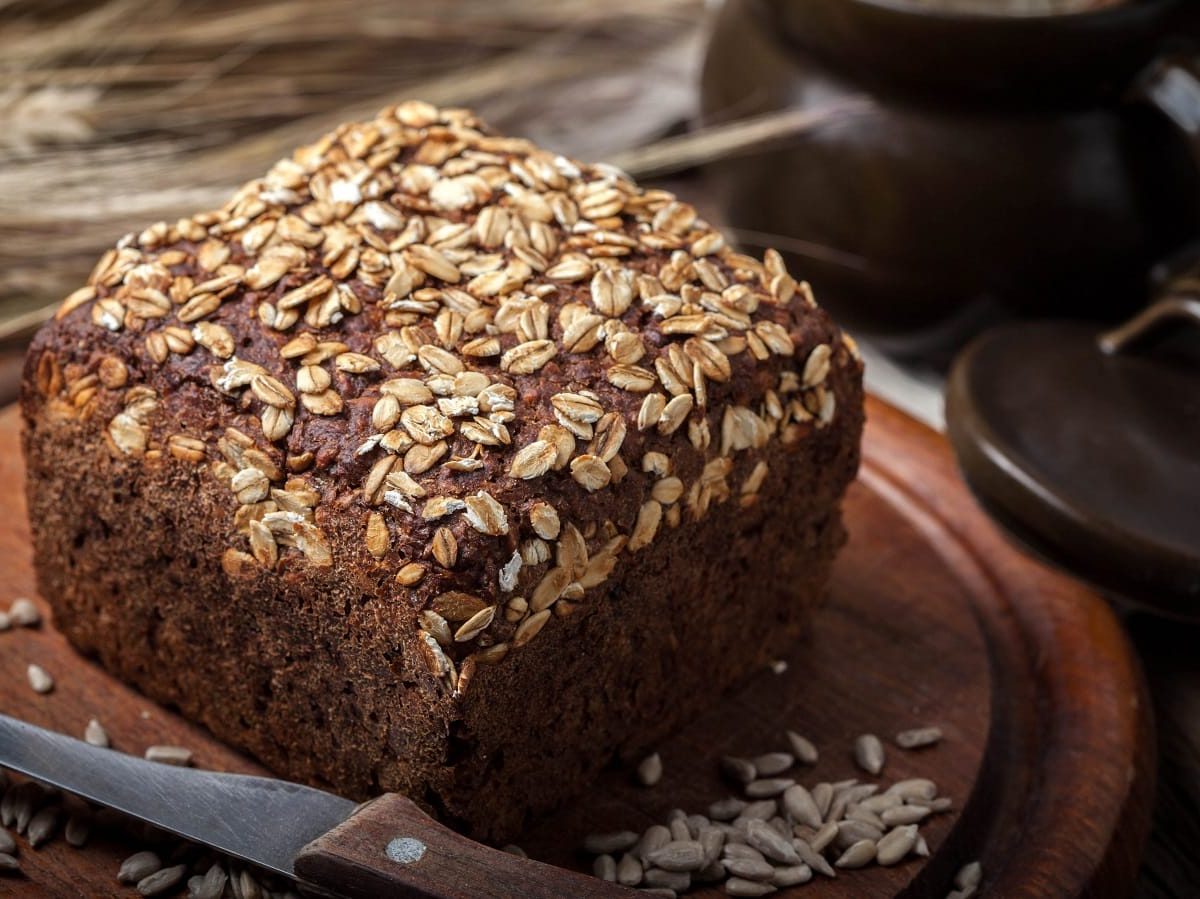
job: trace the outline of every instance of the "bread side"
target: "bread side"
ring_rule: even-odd
[[[408,103],[328,136],[245,187],[223,209],[148,229],[112,250],[30,349],[23,395],[31,514],[40,584],[68,638],[119,675],[260,756],[279,771],[359,795],[400,788],[481,836],[510,836],[527,815],[578,789],[613,753],[642,746],[794,639],[821,592],[842,534],[836,504],[856,467],[861,418],[860,364],[850,344],[772,255],[763,263],[734,253],[687,205],[602,167],[583,166],[488,131],[468,113]]]

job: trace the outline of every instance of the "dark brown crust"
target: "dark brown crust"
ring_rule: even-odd
[[[797,298],[791,303],[762,305],[754,319],[776,321],[796,351],[756,361],[746,352],[731,356],[732,378],[708,386],[707,420],[713,446],[698,448],[683,429],[669,436],[635,427],[642,396],[609,384],[602,357],[562,353],[534,375],[509,375],[485,359],[470,366],[517,390],[520,415],[510,426],[513,446],[486,453],[479,472],[432,471],[420,481],[430,495],[465,496],[484,489],[505,508],[511,526],[503,536],[482,535],[459,515],[433,522],[398,512],[386,518],[391,546],[379,559],[368,552],[362,534],[374,506],[359,487],[377,456],[354,452],[372,432],[371,412],[382,380],[408,373],[331,374],[345,409],[332,417],[297,412],[295,425],[281,444],[266,441],[258,422],[261,406],[248,391],[231,396],[212,387],[210,370],[221,361],[202,349],[155,364],[144,339],[163,319],[112,333],[95,327],[87,305],[69,311],[39,334],[30,352],[22,394],[30,508],[40,588],[55,609],[56,623],[76,646],[157,700],[171,704],[289,777],[323,783],[360,798],[386,789],[406,792],[482,838],[508,839],[534,814],[579,791],[615,753],[631,753],[662,735],[739,678],[787,649],[824,589],[831,560],[843,538],[837,505],[857,466],[862,420],[861,364],[824,313]],[[785,371],[801,372],[812,350],[832,346],[830,372],[820,388],[835,399],[832,416],[788,423],[758,445],[733,452],[709,509],[664,522],[650,546],[623,552],[612,576],[576,601],[559,600],[542,634],[494,664],[476,664],[481,649],[513,642],[521,615],[505,618],[498,571],[532,534],[528,511],[537,502],[551,502],[563,523],[578,526],[592,555],[613,535],[631,535],[657,478],[638,464],[647,452],[662,452],[687,488],[720,453],[724,409],[759,405]],[[213,475],[217,442],[232,425],[284,469],[288,455],[314,454],[303,484],[319,496],[314,518],[331,550],[333,563],[323,567],[288,549],[271,568],[250,557],[228,483]],[[550,396],[583,387],[627,421],[625,479],[589,494],[564,469],[527,482],[507,476],[513,455],[554,420]],[[431,671],[417,615],[448,589],[465,591],[499,608],[493,623],[469,648],[456,641],[444,648],[456,670],[450,680]],[[265,297],[250,289],[234,293],[207,319],[228,328],[241,359],[255,362],[294,390],[295,373],[278,348],[294,335],[263,326],[254,312]],[[368,354],[372,337],[388,329],[378,293],[356,284],[364,307],[327,336]],[[110,422],[127,408],[133,387],[153,392],[144,452],[121,452],[109,435]],[[459,563],[448,571],[434,565],[415,588],[397,586],[395,572],[404,561],[430,562],[433,529],[449,525],[459,544]],[[641,335],[652,359],[671,339],[637,303],[622,318]],[[207,447],[203,464],[184,463],[164,449],[180,433]],[[554,562],[525,566],[517,593],[527,597]],[[94,383],[115,358],[127,374],[118,386]],[[587,301],[585,288],[563,288],[552,305]],[[762,461],[769,471],[760,490],[739,491]],[[205,277],[185,260],[172,268],[173,277]],[[178,239],[169,248],[184,258],[195,253],[196,243]],[[655,272],[666,254],[627,264]],[[236,247],[232,263],[247,267],[255,260]],[[470,443],[455,435],[455,451],[468,456]],[[295,285],[286,278],[272,289],[274,297]]]

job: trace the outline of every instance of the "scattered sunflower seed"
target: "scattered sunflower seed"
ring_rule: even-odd
[[[637,767],[637,776],[640,783],[644,786],[651,787],[656,785],[661,780],[663,772],[663,765],[659,753],[655,752],[644,758]]]
[[[972,861],[961,868],[957,873],[954,879],[954,885],[960,889],[964,889],[978,887],[982,879],[982,868],[980,862],[976,861]]]
[[[228,879],[228,875],[221,863],[217,862],[212,865],[199,881],[193,889],[189,880],[189,888],[188,899],[219,899],[224,892]]]
[[[37,606],[29,599],[22,596],[13,601],[7,613],[8,619],[11,625],[27,627],[37,627],[41,621],[41,616]]]
[[[806,864],[774,868],[771,883],[777,887],[787,887],[799,885],[812,880],[812,869]]]
[[[717,821],[730,821],[737,817],[747,805],[744,801],[735,797],[728,797],[713,803],[709,806],[708,813],[711,819]]]
[[[803,785],[795,784],[786,789],[783,794],[782,800],[784,808],[791,817],[798,823],[806,825],[816,829],[822,826],[823,817],[812,795]]]
[[[668,827],[656,824],[651,826],[642,834],[633,850],[634,854],[645,864],[648,855],[671,841],[671,832]]]
[[[153,851],[145,850],[134,854],[125,859],[122,863],[117,874],[118,881],[122,883],[136,883],[162,869],[162,862],[159,856]]]
[[[54,687],[54,683],[53,679],[47,671],[39,665],[32,663],[28,665],[27,672],[28,681],[33,690],[40,694],[46,694],[52,691]]]
[[[88,811],[80,811],[72,814],[68,819],[64,833],[64,837],[67,843],[75,848],[82,848],[88,841],[90,835],[92,816]]]
[[[20,863],[17,858],[10,854],[6,853],[0,853],[0,872],[16,872],[20,870]]]
[[[777,675],[783,675],[788,669],[788,662],[785,660],[773,660],[769,666],[771,671]]]
[[[624,853],[617,864],[616,875],[617,882],[626,886],[635,886],[641,883],[643,876],[643,865],[633,853]]]
[[[706,864],[704,848],[697,840],[675,840],[649,854],[646,859],[648,864],[672,872],[696,872]]]
[[[725,890],[728,895],[740,897],[755,897],[764,896],[777,891],[776,887],[768,883],[757,882],[736,877],[731,877],[725,884]]]
[[[812,848],[818,852],[823,852],[826,847],[834,840],[838,833],[838,826],[836,822],[829,822],[820,827],[812,837],[807,841]]]
[[[149,761],[183,767],[190,765],[193,757],[193,752],[185,747],[170,745],[152,745],[145,750],[144,758]]]
[[[794,731],[788,730],[785,733],[791,749],[792,753],[798,761],[806,765],[816,765],[819,759],[819,754],[814,744],[808,739]]]
[[[863,734],[854,741],[854,758],[857,765],[869,774],[878,775],[882,770],[885,760],[883,746],[878,737],[872,734]]]
[[[650,887],[663,887],[679,892],[687,890],[691,884],[691,875],[685,872],[673,872],[651,866],[644,871],[643,882]]]
[[[32,849],[36,848],[50,840],[58,828],[60,817],[60,809],[56,806],[47,806],[34,814],[29,823],[27,830],[27,838]]]
[[[139,894],[146,897],[156,896],[170,891],[182,881],[187,871],[187,866],[182,864],[162,869],[145,877],[137,882],[136,888]]]
[[[876,844],[869,840],[860,840],[845,850],[834,863],[835,867],[849,869],[854,869],[863,867],[875,860],[876,850]]]
[[[788,865],[798,864],[801,860],[791,842],[780,834],[764,821],[752,820],[747,824],[747,842],[770,859]]]
[[[894,828],[876,843],[876,862],[883,866],[889,866],[899,863],[911,852],[916,843],[918,827],[914,823]]]
[[[609,882],[615,882],[616,878],[616,863],[612,855],[607,854],[603,854],[596,857],[593,863],[593,875],[597,878]]]
[[[809,843],[801,839],[793,839],[792,845],[801,861],[815,871],[827,877],[836,877],[836,872],[820,852],[830,843],[827,843],[819,850]]]
[[[726,870],[730,875],[748,880],[767,882],[771,880],[776,870],[773,865],[761,858],[730,858],[724,862]]]
[[[89,745],[105,748],[110,746],[110,739],[106,730],[96,718],[91,718],[86,727],[84,733],[84,739]]]
[[[0,828],[0,853],[12,854],[16,852],[16,841],[7,829]]]
[[[941,729],[935,726],[905,730],[897,734],[895,738],[896,745],[904,749],[914,749],[928,747],[936,744],[944,737]]]
[[[745,786],[745,793],[748,798],[754,799],[775,797],[783,793],[796,784],[792,778],[765,778],[753,781]]]
[[[38,807],[44,799],[44,791],[36,782],[28,781],[22,785],[20,794],[15,806],[15,826],[18,833],[24,834]]]
[[[782,773],[793,767],[795,760],[794,756],[785,752],[772,752],[753,758],[752,763],[755,768],[757,777],[772,777]]]
[[[639,835],[631,831],[620,831],[614,832],[592,834],[585,838],[583,847],[586,852],[593,855],[610,854],[616,852],[628,850],[638,843]]]
[[[882,823],[890,827],[904,825],[910,825],[918,823],[926,818],[932,813],[928,807],[917,805],[902,805],[884,810],[880,815]]]
[[[503,852],[523,858],[528,858],[528,854],[519,846],[515,844],[508,844],[501,848]]]

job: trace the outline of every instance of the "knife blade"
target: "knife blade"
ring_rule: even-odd
[[[466,899],[472,897],[539,899],[611,899],[632,894],[625,887],[486,847],[438,823],[407,798],[391,792],[362,805],[323,791],[277,779],[177,767],[145,760],[95,746],[0,714],[0,765],[227,855],[293,879],[305,895],[371,899],[394,896],[415,899]]]
[[[357,806],[354,802],[326,792],[282,780],[177,767],[149,761],[92,745],[0,714],[0,765],[177,835],[290,878],[294,877],[293,861],[303,847],[343,822]]]

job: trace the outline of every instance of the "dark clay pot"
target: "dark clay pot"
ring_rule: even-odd
[[[903,353],[941,359],[986,323],[1019,315],[1052,315],[1116,321],[1146,302],[1150,268],[1200,236],[1200,179],[1188,139],[1137,88],[1139,76],[1171,42],[1194,30],[1179,18],[1182,0],[1138,0],[1101,12],[1027,18],[932,14],[893,0],[729,0],[718,17],[703,75],[703,116],[708,125],[787,108],[810,111],[817,123],[780,142],[711,165],[711,174],[728,223],[741,243],[754,247],[775,245],[844,323]]]

